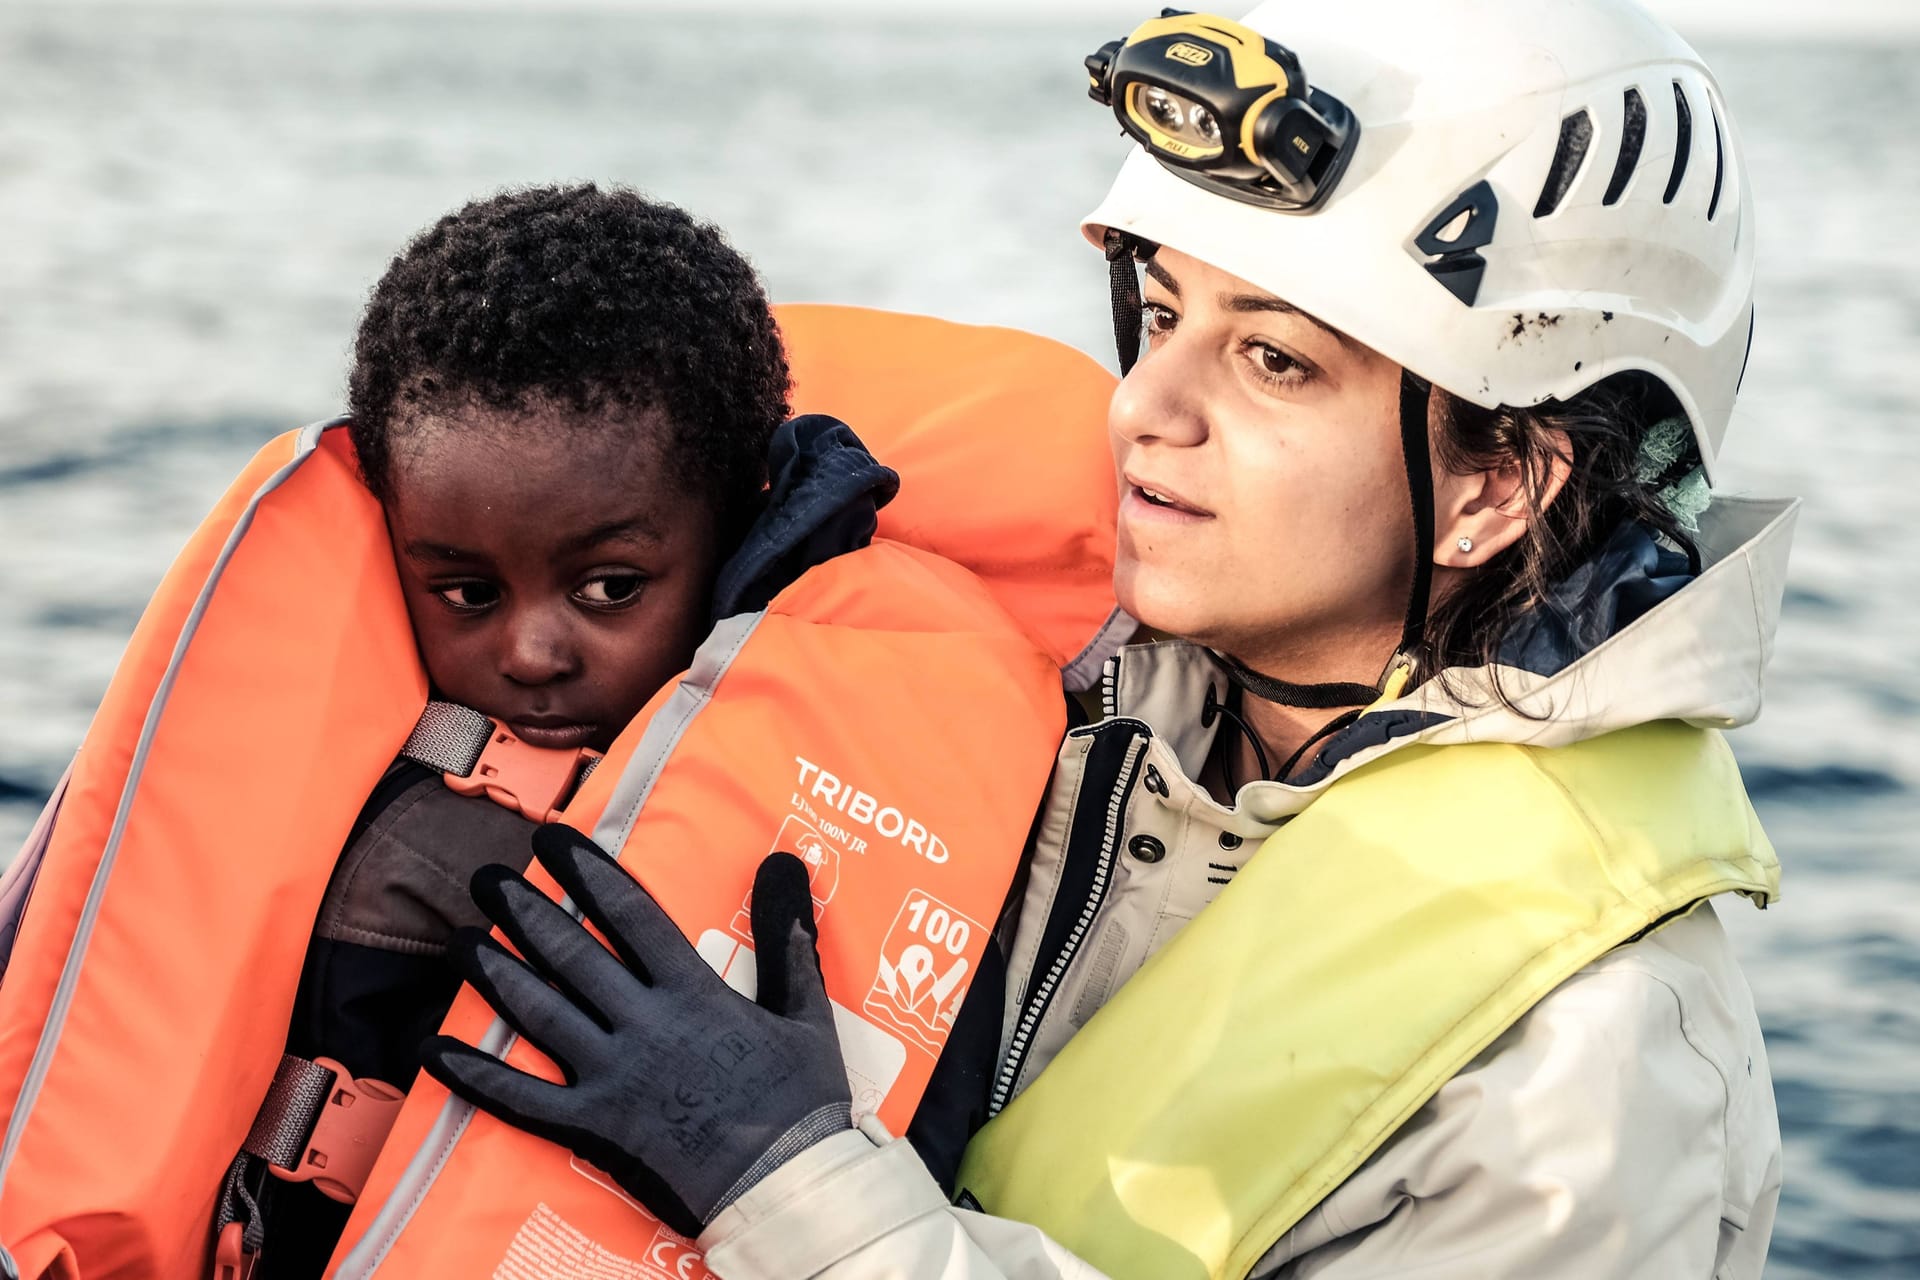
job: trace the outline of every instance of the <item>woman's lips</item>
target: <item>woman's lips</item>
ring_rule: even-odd
[[[509,722],[508,727],[521,741],[538,748],[567,749],[587,746],[599,732],[596,724],[553,722],[534,723]]]
[[[1121,504],[1121,515],[1130,521],[1189,524],[1212,519],[1212,513],[1198,508],[1175,495],[1153,487],[1131,482]]]

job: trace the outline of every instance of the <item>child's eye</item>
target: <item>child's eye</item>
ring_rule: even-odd
[[[476,581],[435,587],[430,590],[444,603],[455,610],[474,612],[483,610],[498,602],[500,595],[499,587],[491,583]]]
[[[587,604],[603,608],[616,608],[634,604],[638,599],[647,580],[644,576],[636,573],[603,574],[588,580],[575,592],[576,598]]]

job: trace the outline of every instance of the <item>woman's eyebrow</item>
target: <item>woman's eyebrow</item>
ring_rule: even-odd
[[[1156,260],[1150,258],[1145,265],[1145,274],[1163,287],[1177,299],[1182,295],[1178,283],[1169,271]]]
[[[1217,302],[1225,310],[1238,313],[1275,313],[1295,316],[1314,324],[1349,348],[1354,345],[1351,338],[1312,315],[1273,295],[1261,293],[1222,294]],[[1176,300],[1181,297],[1181,291],[1177,281],[1167,269],[1155,260],[1149,260],[1145,266],[1146,274],[1173,295]]]
[[[1343,333],[1312,315],[1275,296],[1258,293],[1223,294],[1218,301],[1224,310],[1239,313],[1258,313],[1267,312],[1291,315],[1307,321],[1320,328],[1345,346],[1353,346],[1353,340]]]

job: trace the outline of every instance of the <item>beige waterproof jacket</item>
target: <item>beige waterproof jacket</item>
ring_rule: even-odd
[[[1252,1276],[1324,1279],[1558,1277],[1752,1280],[1760,1275],[1781,1187],[1780,1137],[1765,1053],[1751,997],[1711,906],[1609,954],[1559,986],[1448,1084],[1372,1159],[1316,1207],[1256,1265]],[[1587,652],[1503,672],[1524,716],[1473,692],[1478,673],[1368,713],[1386,730],[1337,738],[1298,784],[1248,783],[1230,809],[1181,802],[1183,778],[1114,791],[1119,824],[1099,903],[1068,954],[1042,953],[1047,921],[1081,906],[1061,897],[1069,819],[1077,804],[1108,793],[1069,740],[1036,832],[1032,871],[1013,935],[998,1108],[1028,1084],[1101,1004],[1232,879],[1239,857],[1353,768],[1410,742],[1517,741],[1552,746],[1663,718],[1726,729],[1754,718],[1780,600],[1795,504],[1721,499],[1702,519],[1703,575]],[[699,1239],[710,1267],[725,1280],[1096,1277],[1101,1274],[1029,1225],[953,1207],[907,1145],[867,1123],[798,1155],[726,1210]],[[1224,687],[1209,655],[1184,644],[1129,648],[1108,668],[1106,713],[1145,720],[1196,773],[1221,725],[1199,723],[1208,684]]]

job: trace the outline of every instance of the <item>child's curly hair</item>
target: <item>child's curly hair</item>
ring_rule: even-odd
[[[391,497],[392,441],[421,415],[473,402],[514,412],[541,400],[630,423],[636,411],[659,410],[672,426],[664,451],[681,481],[710,500],[723,529],[735,529],[764,483],[766,451],[772,431],[788,414],[789,369],[767,298],[754,272],[716,228],[628,189],[582,185],[508,190],[444,217],[408,244],[373,288],[356,340],[348,390],[352,437],[367,484],[384,503]]]

